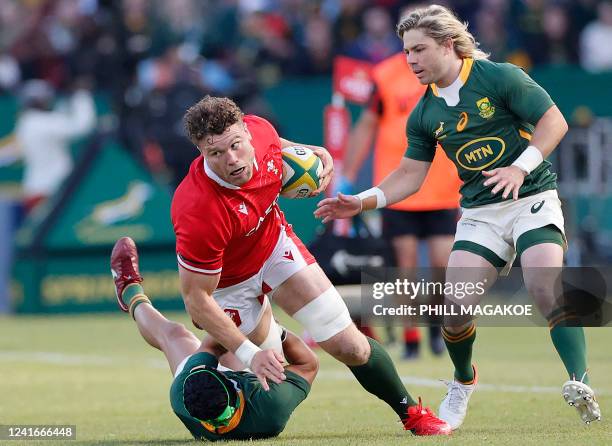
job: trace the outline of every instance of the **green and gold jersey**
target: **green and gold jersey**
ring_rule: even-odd
[[[412,159],[430,162],[434,159],[436,144],[440,144],[446,154],[455,164],[463,184],[460,191],[462,196],[461,206],[467,208],[503,201],[501,192],[491,196],[491,187],[486,187],[482,184],[486,179],[481,171],[510,166],[528,145],[535,125],[545,112],[554,104],[547,92],[518,67],[507,63],[496,63],[486,60],[464,59],[460,77],[463,84],[459,91],[459,102],[454,106],[448,106],[435,84],[431,84],[409,117],[407,127],[408,147],[404,156]],[[546,160],[526,177],[519,191],[519,198],[556,188],[556,175],[550,171],[550,163]]]
[[[187,361],[183,369],[175,378],[170,389],[170,400],[174,412],[196,439],[217,440],[224,439],[228,440],[233,439],[238,440],[268,438],[278,435],[284,428],[293,410],[306,398],[310,390],[310,385],[305,379],[290,371],[285,371],[286,380],[279,384],[269,382],[270,390],[265,392],[254,374],[247,372],[224,372],[225,376],[232,381],[237,391],[240,404],[227,427],[216,428],[191,416],[184,405],[183,390],[185,380],[193,368],[204,365],[215,368],[218,364],[217,359],[211,354],[200,352],[190,357]]]

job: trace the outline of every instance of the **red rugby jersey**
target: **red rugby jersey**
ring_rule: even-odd
[[[281,188],[282,167],[281,144],[279,136],[271,124],[264,119],[253,115],[246,115],[243,120],[252,136],[251,142],[255,149],[255,162],[252,179],[239,188],[219,178],[206,164],[203,156],[197,157],[191,165],[189,172],[177,189],[172,200],[171,216],[176,238],[176,247],[178,262],[184,269],[203,274],[221,274],[219,287],[223,288],[244,281],[258,272],[275,247],[282,226],[287,224],[283,214],[278,206],[277,201]]]

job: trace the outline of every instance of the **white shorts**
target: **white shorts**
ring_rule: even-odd
[[[277,243],[272,253],[257,274],[240,283],[223,288],[217,288],[213,293],[214,299],[223,310],[234,322],[243,334],[248,335],[258,324],[265,308],[269,304],[266,294],[272,292],[289,278],[308,265],[316,262],[314,258],[291,229],[287,230],[283,228],[280,233]]]
[[[564,219],[559,198],[556,190],[549,190],[534,195],[522,198],[516,201],[510,200],[472,208],[462,209],[462,215],[457,225],[454,250],[462,249],[461,242],[471,242],[489,249],[507,264],[511,263],[517,254],[515,249],[517,241],[521,235],[531,230],[553,225],[559,229],[565,240],[564,229]]]

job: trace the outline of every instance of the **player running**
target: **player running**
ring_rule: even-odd
[[[563,398],[578,410],[582,420],[588,423],[600,419],[600,411],[592,390],[588,385],[585,339],[582,327],[572,327],[571,315],[555,309],[554,283],[542,281],[542,267],[562,268],[565,245],[564,220],[556,190],[556,175],[550,171],[550,163],[545,160],[559,143],[568,129],[566,121],[547,93],[519,68],[511,64],[490,62],[463,24],[445,7],[433,5],[414,11],[400,21],[398,29],[409,64],[421,83],[430,85],[425,94],[410,116],[407,125],[408,148],[399,166],[377,186],[354,196],[341,195],[321,201],[314,214],[326,221],[353,216],[364,210],[384,207],[402,200],[418,191],[429,168],[438,142],[455,165],[463,182],[461,190],[463,214],[458,224],[446,278],[449,283],[465,280],[466,267],[477,271],[474,281],[487,280],[490,287],[497,277],[497,269],[511,263],[517,254],[520,258],[526,287],[549,322],[552,341],[565,366],[570,378],[562,387]],[[477,374],[471,360],[476,329],[472,322],[459,327],[446,326],[442,333],[455,369],[454,378],[439,409],[439,416],[456,429],[463,423],[468,403],[477,381]]]
[[[118,302],[123,310],[127,305],[143,338],[152,346],[160,350],[165,354],[174,378],[170,391],[170,400],[174,412],[195,438],[208,440],[231,439],[241,440],[273,437],[282,432],[292,412],[307,396],[318,369],[318,359],[299,337],[283,329],[282,348],[289,365],[284,369],[285,379],[280,384],[272,383],[268,392],[264,391],[253,373],[218,369],[218,358],[225,353],[224,349],[209,336],[202,343],[182,324],[168,320],[152,305],[141,286],[142,278],[139,271],[137,248],[132,239],[125,237],[116,242],[111,255],[111,263]],[[262,319],[256,329],[267,323]]]
[[[253,342],[252,333],[269,306],[267,294],[288,314],[302,324],[325,351],[348,366],[363,388],[386,402],[403,422],[405,428],[417,435],[449,435],[450,426],[414,400],[406,390],[388,354],[377,342],[362,335],[352,322],[345,303],[306,248],[287,223],[277,201],[281,189],[282,171],[281,148],[295,144],[280,137],[270,123],[258,116],[245,116],[230,99],[207,96],[187,111],[185,121],[188,136],[202,154],[193,161],[188,174],[177,189],[173,198],[171,213],[174,228],[182,294],[187,310],[196,326],[205,330],[256,375],[264,389],[268,389],[268,380],[278,384],[285,378],[279,348],[269,344],[264,350]],[[331,181],[332,159],[325,149],[311,146],[324,164],[320,191]],[[277,339],[271,323],[267,339]]]

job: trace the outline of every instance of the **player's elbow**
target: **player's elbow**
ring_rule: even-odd
[[[308,360],[305,365],[305,370],[308,374],[312,376],[313,377],[309,380],[310,382],[314,381],[319,369],[319,361],[318,357],[315,353],[311,351]]]
[[[562,135],[562,138],[568,132],[569,128],[568,124],[566,120],[562,114],[560,114],[560,124],[559,122],[560,131]]]
[[[547,111],[542,119],[546,124],[546,128],[558,135],[560,140],[568,132],[569,128],[568,124],[565,118],[559,109],[555,105]]]
[[[299,375],[303,377],[309,384],[313,383],[315,379],[319,369],[319,360],[317,356],[314,352],[310,351],[307,358],[305,358],[304,362],[298,366],[295,366],[296,372],[299,370]]]
[[[554,118],[554,125],[555,129],[560,133],[561,138],[566,134],[569,129],[569,128],[568,124],[565,118],[559,109],[555,107],[554,112],[555,113]]]

